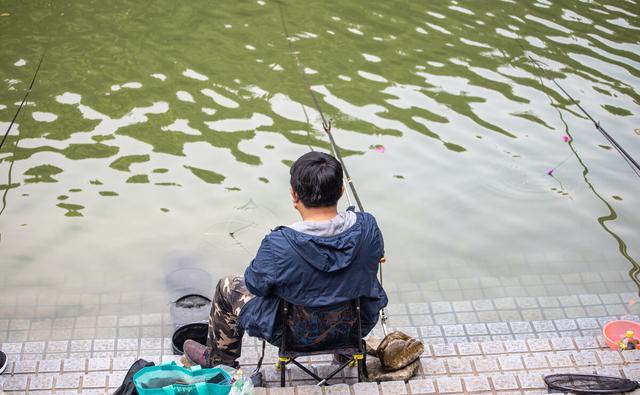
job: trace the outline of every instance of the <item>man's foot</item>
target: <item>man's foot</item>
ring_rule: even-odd
[[[205,356],[206,346],[203,345],[193,340],[189,339],[184,342],[183,347],[184,353],[188,360],[195,365],[199,365],[204,368],[210,366],[207,366],[207,360]]]
[[[5,370],[8,364],[8,359],[5,353],[1,351],[0,352],[0,374],[2,374]]]
[[[237,361],[225,361],[218,359],[214,358],[211,365],[209,365],[208,360],[205,354],[207,347],[193,340],[187,339],[183,345],[184,354],[187,359],[194,365],[199,365],[204,368],[208,368],[216,366],[222,364],[233,368],[238,369],[240,365]]]

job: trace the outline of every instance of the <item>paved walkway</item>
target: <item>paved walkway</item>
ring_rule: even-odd
[[[601,335],[602,327],[608,321],[622,317],[638,320],[637,306],[627,302],[636,295],[609,293],[568,296],[524,297],[507,297],[450,302],[402,303],[389,306],[393,326],[413,336],[422,338],[426,346],[419,374],[408,382],[358,383],[353,368],[338,376],[329,387],[318,388],[297,369],[289,369],[287,373],[288,389],[279,388],[279,372],[274,368],[278,349],[268,346],[263,370],[268,388],[258,389],[256,394],[381,394],[546,393],[543,376],[553,372],[581,372],[640,379],[640,351],[616,352],[608,350]],[[7,334],[0,348],[9,355],[10,363],[0,382],[7,394],[110,394],[121,382],[129,366],[139,357],[159,363],[179,359],[171,353],[169,317],[164,313],[124,316],[105,315],[47,320],[0,320],[0,330]],[[257,362],[259,346],[255,339],[246,337],[244,341],[242,363],[246,370],[252,371]],[[41,340],[9,341],[13,333],[20,333],[28,338],[43,331],[59,336],[66,335],[64,340]],[[306,359],[310,366],[321,374],[331,368],[330,357],[322,356]]]

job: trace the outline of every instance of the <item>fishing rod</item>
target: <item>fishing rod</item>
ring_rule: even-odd
[[[29,95],[31,92],[44,59],[46,52],[46,48],[42,54],[34,74],[22,100],[13,118],[2,139],[0,143],[0,150],[5,142],[17,118],[25,104]]]
[[[520,41],[517,41],[519,45],[525,54],[544,77],[552,81],[571,102],[579,108],[584,115],[588,117],[595,127],[613,146],[638,177],[640,177],[640,165],[616,140],[601,126],[600,121],[596,121],[592,115],[570,94],[565,90],[555,78],[548,76],[545,69],[540,66],[540,62],[527,53],[526,49],[523,46]]]
[[[310,84],[298,57],[298,53],[293,50],[292,41],[288,31],[282,5],[278,2],[282,26],[288,45],[290,52],[293,56],[296,64],[314,103],[314,105],[321,117],[323,130],[328,135],[332,151],[341,164],[345,177],[343,181],[350,189],[356,202],[357,206],[360,211],[364,211],[362,204],[352,179],[344,162],[340,149],[335,140],[331,131],[332,124],[331,120],[327,120],[322,110],[318,100]],[[387,326],[388,317],[386,313],[386,308],[380,309],[380,318],[383,331],[386,337],[388,333]],[[383,256],[380,261],[379,270],[379,278],[381,287],[383,283],[382,264],[386,262],[386,258]],[[353,206],[349,190],[345,188],[346,195],[350,206]]]
[[[629,255],[627,246],[623,239],[606,226],[605,222],[617,218],[616,214],[611,206],[596,190],[587,177],[589,170],[571,143],[573,139],[570,134],[568,125],[565,120],[560,109],[553,105],[553,101],[550,95],[545,92],[545,94],[549,100],[551,105],[555,108],[561,121],[564,125],[565,131],[570,137],[569,144],[572,154],[555,167],[554,169],[558,167],[568,160],[574,154],[583,169],[583,179],[589,188],[600,201],[604,203],[609,210],[609,215],[600,217],[599,216],[598,221],[604,230],[612,236],[618,244],[618,248],[620,252],[632,266],[628,273],[632,281],[640,288],[640,280],[637,278],[640,273],[640,265]],[[540,75],[537,76],[540,81],[540,84],[544,86],[542,78],[543,74],[546,78],[550,79],[568,96],[593,123],[600,132],[618,149],[619,144],[600,126],[600,123],[595,121],[581,105],[557,83],[555,79],[547,76],[544,69],[538,64],[539,62],[526,53],[526,51],[519,38],[517,42],[519,46],[540,72]],[[633,162],[637,165],[630,157],[632,163],[626,162],[631,166]],[[549,173],[553,178],[553,168]],[[619,148],[627,155],[628,155],[621,146]],[[636,169],[632,165],[632,169],[637,174]]]

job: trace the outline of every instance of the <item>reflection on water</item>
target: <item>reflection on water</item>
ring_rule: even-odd
[[[364,203],[378,218],[385,232],[390,278],[398,282],[511,274],[572,273],[583,271],[583,262],[601,259],[609,263],[602,270],[636,271],[639,185],[633,173],[571,102],[549,80],[554,77],[636,158],[640,156],[640,93],[640,19],[636,0],[612,3],[525,1],[361,4],[357,2],[281,3],[290,40],[284,39],[278,3],[260,1],[215,5],[200,0],[186,6],[168,1],[148,5],[122,0],[114,2],[25,2],[8,5],[0,71],[0,126],[6,130],[25,93],[43,51],[47,51],[36,83],[0,154],[2,204],[0,254],[4,275],[0,283],[12,292],[119,292],[135,288],[156,289],[162,281],[153,267],[171,247],[196,250],[208,257],[215,276],[241,270],[248,262],[264,234],[272,227],[297,220],[287,196],[288,164],[309,149],[330,151],[319,117],[297,68],[296,57],[328,117]],[[545,68],[542,76],[531,58]]]

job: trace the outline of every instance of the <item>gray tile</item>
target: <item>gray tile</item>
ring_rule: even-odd
[[[518,374],[518,378],[521,384],[522,389],[546,389],[546,386],[543,380],[542,375],[534,373],[529,374]]]
[[[380,386],[384,395],[393,395],[397,394],[400,395],[404,395],[408,393],[406,384],[402,381],[388,381],[386,382],[380,382]]]
[[[528,356],[526,355],[522,357],[525,366],[528,370],[535,369],[548,369],[549,365],[546,358],[541,354],[533,354],[535,355]]]
[[[439,393],[458,393],[463,392],[462,384],[460,378],[454,377],[437,377],[436,381]]]
[[[541,310],[537,309],[528,309],[526,310],[521,310],[522,319],[526,321],[542,320],[545,318],[544,315]]]
[[[455,313],[456,319],[458,323],[466,324],[470,324],[477,323],[479,320],[477,314],[478,313],[471,311],[473,312],[463,312]]]
[[[111,358],[92,358],[88,360],[88,370],[91,371],[110,370],[111,366]]]
[[[593,351],[580,351],[572,353],[575,362],[577,366],[594,366],[598,365],[598,361],[596,357],[596,353]]]
[[[598,350],[597,353],[598,357],[602,363],[602,364],[606,365],[617,364],[622,364],[623,360],[619,352],[615,351],[607,350]]]
[[[353,391],[355,395],[370,395],[379,394],[378,384],[371,382],[363,382],[361,383],[357,383],[352,386]],[[309,395],[322,394],[322,389],[315,385],[311,385],[307,386],[297,386],[298,395],[309,394]]]
[[[465,324],[464,326],[466,331],[468,335],[485,335],[489,333],[486,325],[484,324],[479,323],[477,324]]]
[[[37,342],[28,342],[24,343],[23,348],[23,352],[26,353],[37,353],[39,354],[44,353],[46,343],[43,341],[39,341]]]
[[[59,359],[48,359],[46,360],[41,360],[39,361],[38,370],[39,373],[57,373],[61,371],[62,361]]]
[[[407,304],[409,312],[412,314],[427,314],[431,313],[429,306],[429,304],[424,302],[420,302],[422,303],[409,303]]]
[[[578,297],[582,305],[598,305],[602,303],[600,299],[597,295],[589,294],[585,294],[583,295],[579,295]]]
[[[27,373],[35,373],[37,369],[37,360],[17,360],[16,362],[15,360],[13,372],[14,374]]]
[[[453,312],[453,308],[450,302],[431,302],[431,311],[435,314],[445,313],[449,313]]]
[[[482,299],[478,300],[473,300],[472,303],[473,306],[476,311],[481,311],[494,310],[494,307],[492,301],[488,299]]]
[[[522,315],[521,315],[519,310],[499,310],[498,313],[501,321],[509,322],[510,321],[521,321],[522,319]]]
[[[423,370],[426,376],[446,374],[446,368],[445,363],[443,359],[421,359]]]
[[[578,329],[578,327],[576,321],[571,319],[558,319],[554,320],[554,322],[558,330],[563,331],[574,330]]]
[[[491,341],[493,342],[482,343],[481,345],[482,351],[483,349],[484,354],[500,354],[505,352],[504,343],[500,341]]]
[[[451,313],[446,313],[442,314],[436,314],[433,316],[435,324],[441,325],[452,324],[456,324],[457,322],[455,314]]]
[[[422,337],[443,337],[444,335],[440,326],[427,326],[423,327],[420,327],[420,331],[422,335]]]
[[[4,380],[3,390],[10,391],[24,391],[27,389],[28,377],[27,375],[19,375],[17,376],[12,376],[6,377],[5,382]]]
[[[35,375],[30,377],[29,386],[29,390],[49,390],[53,388],[53,376],[49,374],[42,374],[40,375]]]
[[[434,323],[433,319],[431,315],[411,315],[411,320],[414,326],[422,326],[433,325]]]
[[[495,306],[497,310],[507,310],[516,309],[517,307],[515,302],[513,298],[509,297],[505,297],[507,298],[498,298],[493,301]]]
[[[551,367],[553,368],[572,367],[573,365],[571,358],[568,355],[564,354],[554,353],[556,354],[550,353],[548,355],[547,353],[547,358]]]
[[[523,370],[524,366],[521,357],[517,355],[509,355],[507,356],[501,356],[497,358],[499,362],[502,370]]]
[[[464,326],[462,325],[443,325],[442,328],[446,337],[465,336]]]
[[[511,332],[509,327],[507,323],[501,322],[495,322],[491,323],[487,324],[488,329],[491,334],[510,334]]]
[[[579,298],[575,295],[566,295],[564,296],[559,296],[558,299],[562,307],[580,306],[580,302]]]
[[[534,352],[541,351],[551,351],[551,345],[549,341],[549,339],[530,339],[526,341],[529,346],[529,349]]]
[[[497,311],[480,311],[476,313],[479,322],[496,322],[500,320],[500,317]]]
[[[576,319],[577,326],[578,324],[579,329],[599,329],[600,327],[597,320],[593,318],[580,318]]]
[[[546,296],[542,297],[538,297],[537,300],[540,306],[541,307],[546,309],[547,308],[555,308],[560,307],[560,304],[557,298],[553,296]]]
[[[63,360],[63,371],[66,372],[70,372],[85,371],[86,359],[84,358],[68,358]]]
[[[543,311],[544,318],[549,320],[554,319],[559,319],[566,318],[566,316],[563,309],[561,308],[544,308]]]
[[[438,356],[452,356],[456,355],[456,351],[454,345],[450,344],[434,344],[433,346],[432,344],[433,350],[433,355]]]
[[[504,341],[504,346],[506,351],[510,353],[520,353],[527,352],[529,351],[525,340],[506,340],[508,341]]]
[[[346,384],[335,384],[325,387],[325,394],[328,395],[350,395],[351,393],[348,385]],[[271,391],[271,389],[270,388],[270,394],[274,394]]]
[[[487,358],[473,358],[473,363],[475,366],[477,372],[494,372],[499,371],[498,359],[489,357]]]
[[[519,297],[515,298],[517,306],[521,309],[529,309],[538,308],[538,305],[539,306],[535,297]]]
[[[478,355],[482,353],[482,352],[478,343],[474,342],[469,342],[465,343],[461,343],[457,344],[458,351],[459,355]]]
[[[495,375],[491,376],[491,380],[493,383],[494,388],[498,391],[517,390],[518,388],[518,383],[515,376],[506,374],[504,375]]]
[[[449,358],[446,361],[448,367],[449,373],[454,374],[465,374],[472,373],[473,369],[472,369],[470,360],[466,359]]]
[[[68,373],[56,376],[56,381],[55,385],[57,390],[64,389],[75,389],[79,388],[81,374],[77,373]],[[58,392],[60,391],[55,391]]]
[[[468,377],[464,377],[463,379],[465,387],[467,392],[472,392],[491,391],[491,387],[486,377],[482,376],[472,376]]]
[[[453,311],[458,312],[466,312],[473,311],[473,307],[471,301],[465,301],[467,300],[463,301],[455,301],[451,302],[453,310]]]
[[[575,350],[576,348],[573,342],[573,338],[552,338],[551,341],[552,346],[553,350],[557,351],[562,350]]]
[[[524,321],[517,321],[515,322],[511,322],[509,323],[512,330],[512,333],[516,334],[517,333],[529,333],[533,332],[533,329],[529,323],[530,322]]]
[[[435,393],[435,386],[432,379],[422,379],[418,380],[410,380],[408,384],[410,388],[413,395],[420,395],[431,394]]]
[[[556,330],[555,326],[551,320],[541,320],[539,321],[532,321],[531,323],[533,327],[536,332],[552,332]]]

